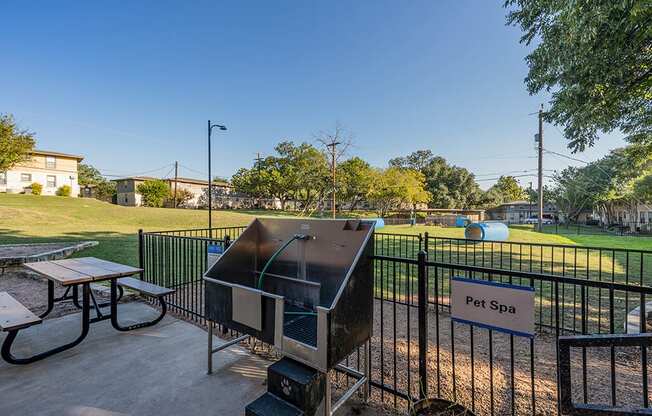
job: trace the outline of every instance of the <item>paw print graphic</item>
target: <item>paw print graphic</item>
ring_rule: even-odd
[[[288,379],[283,378],[281,382],[281,386],[283,394],[287,396],[289,396],[291,392],[291,387]]]

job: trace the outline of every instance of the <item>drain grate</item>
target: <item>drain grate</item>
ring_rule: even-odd
[[[284,335],[297,341],[311,346],[316,347],[317,343],[317,317],[312,315],[305,316],[289,315],[284,316]],[[310,310],[302,308],[292,305],[286,303],[285,308],[287,312],[306,312]]]

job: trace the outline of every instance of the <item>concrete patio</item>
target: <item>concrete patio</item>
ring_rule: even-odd
[[[79,416],[156,415],[164,416],[195,415],[243,415],[245,405],[266,391],[266,366],[271,363],[251,354],[245,348],[233,347],[214,356],[214,373],[210,376],[206,375],[206,332],[192,324],[173,318],[169,314],[157,326],[124,333],[115,331],[107,321],[91,325],[89,336],[77,347],[31,365],[13,366],[0,360],[0,415],[22,416],[35,415]],[[41,351],[75,338],[79,331],[79,313],[50,320],[20,332],[13,353],[18,356]],[[134,302],[120,305],[120,318],[123,323],[148,319],[156,315],[156,311],[142,303]],[[337,414],[372,414],[358,410],[343,409]],[[215,347],[224,341],[217,337],[214,341]]]

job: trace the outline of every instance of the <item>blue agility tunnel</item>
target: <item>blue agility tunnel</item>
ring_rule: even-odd
[[[509,237],[509,229],[504,223],[498,222],[481,222],[479,223],[472,223],[465,228],[465,238],[470,240],[483,241],[506,241]]]

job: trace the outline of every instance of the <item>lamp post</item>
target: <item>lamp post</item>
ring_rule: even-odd
[[[211,161],[211,134],[213,128],[217,128],[222,131],[226,131],[227,129],[224,125],[216,124],[211,124],[211,120],[208,120],[208,199],[209,221],[208,219],[209,235],[212,239],[212,184]]]

